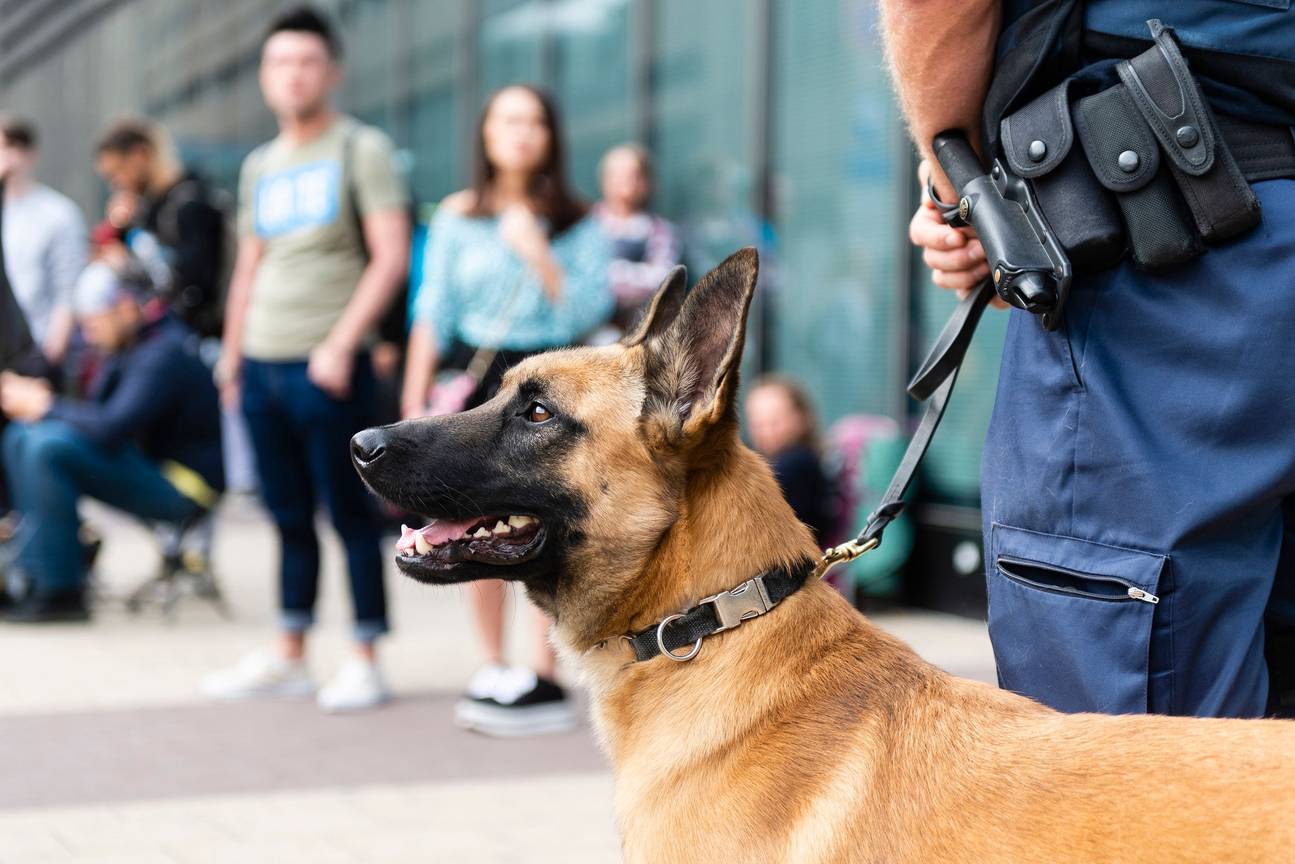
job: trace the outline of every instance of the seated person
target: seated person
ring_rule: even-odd
[[[191,350],[192,332],[148,298],[139,281],[124,277],[102,260],[87,268],[73,289],[73,310],[87,342],[105,355],[84,401],[56,396],[45,382],[8,373],[0,374],[0,409],[12,420],[3,437],[3,459],[14,486],[15,508],[20,518],[16,539],[17,558],[7,583],[27,586],[5,616],[12,621],[35,622],[88,619],[83,558],[76,501],[84,494],[145,519],[184,523],[213,505],[223,484],[218,398],[210,372]]]
[[[785,497],[799,519],[811,528],[818,542],[831,527],[831,487],[820,460],[814,411],[808,396],[800,386],[789,378],[771,375],[759,379],[747,394],[745,405],[747,423],[753,447],[770,462]]]

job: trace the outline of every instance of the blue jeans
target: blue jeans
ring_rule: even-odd
[[[1295,351],[1291,350],[1295,315],[1295,180],[1256,183],[1265,219],[1256,230],[1167,273],[1140,273],[1127,264],[1076,281],[1061,329],[1045,333],[1036,317],[1013,310],[982,467],[990,630],[1002,685],[1067,711],[1258,717],[1269,711],[1265,641],[1295,630]]]
[[[281,539],[280,599],[282,627],[289,632],[305,632],[313,623],[319,580],[320,554],[314,519],[318,500],[327,506],[333,525],[344,544],[355,617],[355,636],[361,642],[371,642],[388,629],[379,529],[374,503],[350,462],[349,438],[372,422],[375,383],[367,354],[356,357],[351,397],[342,401],[329,396],[308,380],[305,362],[267,362],[244,360],[242,406],[247,421],[258,471],[262,498],[276,525]]]
[[[197,514],[199,507],[179,492],[162,474],[158,466],[131,444],[109,449],[90,443],[71,427],[59,421],[43,421],[35,424],[13,423],[6,428],[3,436],[4,464],[13,483],[14,505],[20,516],[18,564],[32,580],[32,587],[38,594],[79,589],[84,583],[83,554],[78,538],[79,520],[76,503],[83,494],[145,519],[179,523]]]

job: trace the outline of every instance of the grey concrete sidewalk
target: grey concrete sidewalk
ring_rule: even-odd
[[[112,599],[149,573],[156,560],[155,543],[139,525],[94,507],[88,512],[107,537],[99,571],[106,599],[91,626],[0,627],[0,741],[6,755],[0,777],[0,864],[54,862],[346,861],[601,862],[619,859],[610,808],[610,774],[587,729],[563,736],[499,742],[464,733],[450,723],[450,705],[480,659],[459,590],[426,588],[392,574],[389,582],[395,628],[382,656],[398,700],[382,710],[350,717],[325,717],[309,702],[214,704],[202,700],[196,687],[203,673],[267,642],[273,632],[276,553],[271,529],[255,504],[234,500],[222,513],[217,538],[217,568],[235,614],[231,621],[191,598],[171,625],[153,611],[133,618]],[[905,612],[876,619],[932,661],[958,674],[993,681],[993,668],[983,624],[942,616]],[[326,540],[321,624],[312,640],[312,667],[321,680],[330,674],[346,653],[348,604],[338,548]],[[514,603],[515,646],[530,647],[529,617]]]

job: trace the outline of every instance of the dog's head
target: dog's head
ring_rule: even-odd
[[[454,415],[414,420],[360,432],[351,442],[357,470],[372,489],[398,506],[435,519],[428,527],[405,533],[396,550],[401,571],[426,583],[451,583],[487,578],[522,581],[540,603],[556,613],[569,607],[562,597],[578,597],[581,608],[619,606],[635,591],[645,590],[642,577],[673,526],[686,517],[685,488],[739,446],[735,400],[746,315],[757,279],[758,257],[748,248],[723,261],[689,292],[684,268],[676,268],[664,282],[636,330],[617,345],[554,351],[530,358],[508,371],[496,396],[478,408]]]

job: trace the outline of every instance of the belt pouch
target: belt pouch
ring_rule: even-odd
[[[1161,165],[1159,145],[1122,83],[1077,101],[1074,117],[1080,143],[1098,181],[1115,195],[1128,232],[1130,249],[1136,265],[1145,269],[1157,269],[1190,260],[1200,253],[1201,247],[1185,213],[1169,170]]]
[[[1075,136],[1071,116],[1069,92],[1072,79],[1068,79],[1002,120],[1000,137],[1005,157],[1012,171],[1029,182],[1044,218],[1077,269],[1096,270],[1115,265],[1122,256],[1125,242],[1119,211],[1111,194],[1099,184],[1080,149],[1073,147]]]
[[[1142,117],[1160,143],[1173,176],[1190,211],[1200,237],[1211,243],[1226,240],[1254,227],[1261,219],[1260,205],[1233,158],[1170,30],[1154,19],[1148,23],[1156,45],[1136,57],[1117,64],[1117,72]]]

